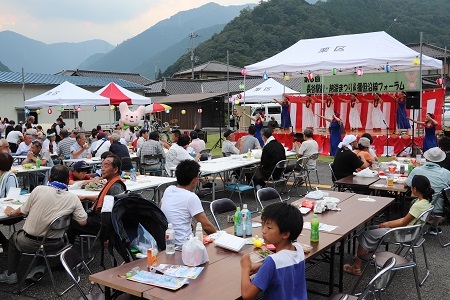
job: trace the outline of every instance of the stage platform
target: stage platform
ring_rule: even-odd
[[[373,141],[373,145],[376,151],[377,156],[385,156],[388,154],[392,156],[396,155],[412,142],[411,130],[408,131],[409,134],[397,135],[390,132],[388,138],[386,135],[386,130],[378,131],[368,130],[366,131],[361,130],[348,132],[346,134],[353,134],[359,137],[366,132],[371,134]],[[319,146],[319,152],[323,155],[329,155],[330,147],[330,136],[328,131],[321,131],[317,128],[314,132],[314,140],[316,140]],[[273,136],[286,147],[292,150],[294,139],[290,132],[278,130],[273,133]],[[417,134],[414,139],[416,145],[421,149],[423,141],[423,136],[417,137]],[[237,140],[248,133],[240,130],[234,133]],[[410,154],[410,149],[408,148],[402,153],[405,155]]]

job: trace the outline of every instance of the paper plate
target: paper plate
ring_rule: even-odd
[[[310,210],[311,212],[311,209],[306,207],[300,207],[299,209],[302,214],[307,214]]]
[[[358,198],[359,201],[368,202],[376,202],[376,200],[372,198],[366,197],[362,198]]]

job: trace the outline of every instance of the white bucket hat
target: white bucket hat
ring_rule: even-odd
[[[431,148],[424,153],[424,156],[426,160],[437,163],[438,162],[440,162],[444,160],[446,156],[445,152],[438,147],[433,147],[435,148]]]

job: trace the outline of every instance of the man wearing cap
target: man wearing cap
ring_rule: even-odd
[[[304,141],[298,147],[298,143],[294,143],[294,148],[298,157],[308,157],[313,154],[318,153],[318,144],[313,138],[313,132],[311,129],[307,128],[304,131],[303,138],[304,136]],[[307,168],[310,169],[314,169],[316,166],[316,160],[308,160],[307,164]]]
[[[374,157],[369,153],[370,141],[369,139],[365,137],[361,137],[358,142],[358,148],[354,150],[354,153],[358,155],[359,154],[363,155],[366,160],[371,166],[374,161],[375,161]]]
[[[256,128],[253,124],[248,127],[248,135],[244,136],[240,139],[240,153],[247,153],[250,148],[250,150],[257,149],[262,149],[258,140],[255,136],[256,132]]]
[[[206,149],[206,145],[203,139],[198,138],[198,133],[195,131],[191,131],[190,133],[191,143],[189,144],[190,148],[191,146],[195,152],[195,153],[199,153],[203,150]]]
[[[369,165],[362,154],[355,154],[352,150],[357,148],[358,142],[356,136],[352,135],[346,135],[341,143],[339,143],[338,148],[333,163],[333,172],[337,180],[348,176],[353,175],[353,172],[361,170],[367,168]]]
[[[141,148],[144,143],[149,140],[149,131],[146,129],[141,129],[139,132],[140,137],[139,138],[137,142],[137,147],[135,148]]]
[[[224,156],[229,156],[233,154],[238,154],[240,153],[239,149],[240,145],[240,141],[234,144],[235,139],[234,135],[234,131],[230,130],[226,130],[224,134],[225,140],[222,145],[222,152]]]
[[[285,150],[282,144],[275,139],[272,135],[274,131],[270,128],[265,128],[262,132],[262,138],[264,142],[264,146],[262,151],[260,167],[255,173],[253,180],[255,185],[256,189],[260,189],[260,188],[265,186],[265,180],[269,179],[269,178],[277,163],[282,160],[285,160],[286,158]],[[274,179],[280,178],[282,170],[278,168],[274,173]]]
[[[404,184],[407,187],[411,187],[412,179],[415,175],[424,175],[429,179],[431,186],[435,192],[432,202],[430,203],[434,205],[433,212],[437,214],[443,214],[443,199],[439,195],[442,189],[450,186],[450,171],[446,170],[447,169],[441,167],[438,163],[443,161],[446,155],[441,149],[437,147],[433,147],[426,151],[423,155],[427,162],[423,166],[414,168],[406,180]]]
[[[84,133],[78,133],[76,137],[76,142],[71,146],[70,151],[70,158],[72,159],[87,158],[89,146],[86,142],[86,138]]]
[[[69,185],[73,184],[77,181],[84,181],[89,180],[92,178],[86,173],[92,168],[84,161],[78,161],[73,165],[73,169],[74,170],[69,173]]]

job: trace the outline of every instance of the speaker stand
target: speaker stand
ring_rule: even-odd
[[[421,151],[419,146],[417,145],[416,144],[414,140],[415,135],[415,131],[414,126],[415,128],[415,124],[413,121],[412,130],[412,139],[410,143],[399,152],[397,153],[397,157],[409,147],[411,147],[411,157],[415,157],[417,151],[416,150],[417,148],[420,152]],[[415,120],[415,110],[413,107],[413,120]]]

